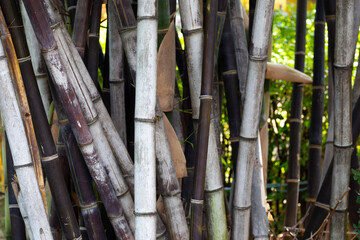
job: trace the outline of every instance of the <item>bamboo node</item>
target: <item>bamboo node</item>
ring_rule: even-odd
[[[257,137],[251,137],[239,136],[239,139],[242,139],[246,141],[257,141]]]
[[[315,203],[316,202],[316,198],[306,198],[307,203],[308,202],[312,202]]]
[[[80,226],[79,229],[81,230],[85,230],[86,232],[87,228],[83,226]]]
[[[31,56],[29,54],[29,56],[22,58],[18,58],[18,62],[19,64],[27,61],[31,60]]]
[[[134,215],[137,216],[145,216],[152,217],[157,215],[157,214],[156,210],[155,212],[138,212],[134,211]]]
[[[103,88],[102,91],[102,93],[110,93],[110,88]]]
[[[300,179],[287,179],[286,182],[291,183],[296,183],[300,182]]]
[[[194,33],[203,32],[203,28],[197,28],[189,30],[183,29],[182,28],[182,32],[184,36],[189,36]]]
[[[137,27],[136,26],[132,26],[131,27],[127,27],[121,28],[122,29],[118,31],[121,33],[123,33],[129,31],[135,30]]]
[[[200,95],[199,99],[202,100],[212,100],[213,99],[212,95]]]
[[[95,97],[92,98],[93,103],[95,103],[101,99],[101,96],[97,93]]]
[[[15,166],[14,164],[14,168],[15,170],[18,169],[28,167],[33,167],[33,162],[30,163],[21,165],[19,165]]]
[[[229,140],[231,143],[234,142],[239,142],[240,138],[241,137],[230,137]]]
[[[312,149],[321,149],[321,145],[309,145],[309,148]]]
[[[335,20],[336,19],[336,15],[327,15],[326,18],[326,20]]]
[[[123,78],[112,78],[114,79],[109,79],[109,83],[112,84],[119,84],[124,82],[126,80]]]
[[[36,74],[35,77],[38,78],[42,78],[47,77],[47,73],[39,73],[41,74]]]
[[[313,86],[313,89],[318,89],[322,90],[325,89],[325,86]]]
[[[91,37],[95,38],[99,38],[99,34],[97,33],[89,33],[88,37],[90,38]]]
[[[84,205],[80,203],[79,203],[81,210],[87,210],[91,209],[95,207],[97,207],[97,203],[96,202],[94,203],[88,204],[84,204]]]
[[[191,199],[191,204],[203,205],[204,201],[204,200]]]
[[[55,154],[50,156],[42,157],[41,156],[41,161],[45,161],[43,162],[47,161],[51,161],[54,160],[58,158],[58,154],[57,153]]]
[[[325,21],[315,21],[315,25],[320,24],[321,25],[325,25]]]
[[[4,59],[8,59],[7,58],[6,56],[0,56],[0,61]]]
[[[155,16],[141,16],[137,18],[137,22],[139,22],[145,20],[157,20],[157,17]]]
[[[212,190],[205,190],[206,193],[211,193],[216,192],[223,189],[223,186],[221,186],[217,188]]]
[[[70,11],[74,9],[76,9],[76,5],[68,7],[68,11]]]
[[[268,57],[267,55],[261,56],[257,56],[249,55],[249,60],[252,61],[266,61]]]
[[[87,125],[90,126],[97,122],[99,118],[99,117],[97,114],[92,120],[87,122]]]
[[[155,123],[157,119],[155,118],[157,117],[149,119],[143,118],[134,118],[134,121],[141,122]]]
[[[334,142],[334,147],[345,149],[343,148],[351,148],[353,146],[352,143],[344,145],[339,145]]]
[[[319,207],[328,211],[330,211],[330,206],[327,204],[326,204],[319,202],[315,202],[314,206],[315,205],[317,207]]]
[[[118,195],[117,194],[117,198],[121,198],[122,197],[129,192],[129,188],[127,188],[127,189]]]
[[[353,68],[352,64],[347,64],[349,65],[343,64],[334,63],[333,65],[335,69],[336,68],[346,70],[352,69]]]
[[[45,54],[48,53],[49,53],[57,49],[57,45],[55,44],[53,48],[47,49],[42,48],[41,51],[41,52]]]
[[[289,121],[291,124],[292,122],[301,123],[302,122],[301,119],[294,118],[290,118]]]
[[[306,52],[304,51],[297,51],[296,50],[295,55],[306,55]]]
[[[88,142],[82,143],[78,143],[78,144],[80,148],[83,147],[87,146],[93,143],[93,138],[90,138],[92,139]]]
[[[8,207],[10,209],[19,208],[18,204],[9,204]]]
[[[239,211],[246,211],[250,209],[251,209],[251,205],[244,207],[240,207],[233,205],[233,208]]]
[[[222,73],[223,76],[230,75],[237,75],[237,70],[229,70]]]
[[[217,15],[220,16],[226,16],[226,11],[217,11]]]
[[[59,119],[58,121],[59,125],[67,124],[69,121],[68,119]]]

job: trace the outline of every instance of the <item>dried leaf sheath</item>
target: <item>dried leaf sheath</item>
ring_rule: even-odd
[[[11,39],[10,34],[7,30],[5,20],[0,13],[0,24],[1,38],[8,61],[10,71],[14,86],[15,86],[17,98],[19,102],[21,112],[28,140],[36,174],[39,187],[46,210],[46,199],[45,190],[44,179],[41,166],[40,155],[38,146],[35,135],[33,123],[27,98],[19,66],[15,52],[13,48],[13,44]]]
[[[37,18],[47,19],[47,17],[42,4],[37,2],[32,2],[25,0],[24,3],[28,13],[33,26],[43,49],[43,54],[50,72],[52,75],[55,82],[55,88],[57,93],[60,97],[61,102],[64,107],[73,131],[82,152],[91,174],[97,186],[100,195],[110,218],[116,234],[120,238],[133,239],[132,234],[124,217],[123,210],[119,204],[114,191],[108,183],[109,182],[109,178],[101,164],[97,155],[90,132],[84,117],[81,113],[80,105],[70,84],[68,77],[65,73],[63,64],[58,51],[56,43],[51,31],[49,23],[46,21],[37,21]],[[34,14],[36,8],[37,15],[32,15]]]
[[[65,235],[68,239],[72,239],[80,237],[80,232],[68,193],[66,185],[61,170],[55,144],[49,127],[47,127],[48,122],[42,103],[39,91],[37,87],[35,75],[34,74],[26,43],[24,42],[25,36],[22,25],[21,17],[17,13],[15,2],[0,1],[1,5],[6,11],[5,17],[11,25],[10,31],[15,40],[15,49],[17,52],[17,56],[20,60],[20,69],[24,78],[24,83],[26,92],[29,97],[29,104],[32,114],[37,139],[40,146],[42,163],[48,179],[54,202],[58,211],[60,221],[62,225]],[[0,16],[0,29],[5,32],[8,31],[3,18]],[[10,50],[12,50],[12,55],[15,55],[15,51],[11,45],[11,40],[9,37],[8,41],[10,45]]]
[[[14,163],[14,168],[16,172],[21,190],[22,200],[18,199],[18,203],[32,202],[32,207],[26,209],[29,218],[29,222],[34,239],[40,239],[44,237],[51,240],[52,238],[50,227],[47,218],[46,213],[36,178],[35,170],[34,170],[25,129],[23,125],[22,118],[11,79],[11,75],[3,46],[0,43],[0,84],[2,88],[2,91],[0,95],[0,108],[13,157]]]

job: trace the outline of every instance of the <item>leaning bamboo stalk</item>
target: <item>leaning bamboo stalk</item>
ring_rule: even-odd
[[[298,199],[299,193],[300,169],[300,157],[301,131],[301,124],[303,89],[302,85],[298,83],[293,83],[291,111],[290,126],[290,135],[289,156],[287,176],[287,200],[284,226],[292,227],[296,224],[297,220]],[[296,31],[295,68],[302,72],[304,71],[305,59],[306,14],[307,10],[307,0],[299,0],[297,4]]]
[[[312,207],[316,199],[320,186],[321,158],[322,150],[321,152],[322,138],[322,125],[325,79],[324,71],[325,45],[325,23],[324,0],[317,0],[316,7],[315,25],[314,48],[314,70],[313,92],[309,138],[309,148],[308,171],[308,193],[307,197],[308,207]]]
[[[47,127],[48,121],[41,102],[41,98],[36,83],[36,79],[33,71],[28,49],[24,41],[25,35],[22,26],[21,17],[16,14],[16,7],[15,2],[0,1],[1,6],[6,12],[6,18],[12,27],[10,31],[15,40],[15,50],[11,39],[9,30],[7,28],[4,17],[0,10],[0,31],[7,36],[3,41],[7,47],[6,49],[7,55],[13,59],[12,64],[14,69],[20,70],[24,78],[23,80],[18,70],[14,75],[21,83],[24,80],[24,84],[26,92],[29,97],[29,106],[31,110],[37,139],[40,146],[41,160],[48,179],[54,202],[58,211],[60,221],[62,225],[65,236],[69,239],[75,239],[80,237],[80,231],[72,208],[71,203],[60,167],[55,144],[49,127]],[[15,51],[16,49],[19,60],[19,65],[17,62]]]
[[[242,122],[241,121],[239,150],[236,173],[235,192],[233,206],[233,214],[232,239],[249,239],[251,198],[251,185],[256,152],[256,146],[258,134],[259,121],[261,109],[262,96],[265,73],[265,69],[267,57],[269,40],[273,14],[274,0],[270,1],[258,1],[256,7],[254,21],[253,34],[251,40],[249,55],[249,63],[246,88]]]
[[[100,212],[97,205],[96,199],[92,185],[91,181],[91,177],[87,169],[86,165],[79,149],[76,142],[74,135],[71,131],[70,125],[66,124],[65,126],[60,126],[62,132],[62,136],[64,140],[67,152],[68,160],[76,193],[78,197],[79,204],[81,209],[81,211],[86,228],[87,234],[90,239],[106,239],[106,237],[101,218]],[[62,121],[66,122],[67,119]]]
[[[108,16],[109,46],[109,75],[110,93],[110,97],[111,117],[115,127],[119,134],[125,146],[125,148],[127,144],[126,123],[125,100],[125,90],[124,67],[124,52],[122,43],[121,38],[116,25],[116,16],[113,11],[109,10],[108,12]]]
[[[172,155],[165,128],[163,117],[164,117],[158,100],[156,111],[156,116],[157,120],[155,124],[156,151],[157,161],[156,165],[157,171],[157,182],[159,187],[159,191],[163,198],[165,208],[167,223],[171,239],[189,239],[189,232],[182,203],[180,196],[181,192],[174,165]]]
[[[210,118],[212,106],[212,85],[214,70],[214,55],[216,36],[216,16],[218,4],[218,0],[206,1],[205,26],[206,26],[204,35],[206,36],[204,46],[203,58],[205,59],[202,71],[202,76],[200,102],[200,112],[196,146],[196,158],[194,187],[191,202],[192,205],[191,234],[192,239],[201,239],[202,237],[203,203],[204,199],[205,179],[205,175],[213,177],[212,175],[218,172],[207,171],[212,164],[220,164],[215,162],[207,163],[208,153],[209,141],[215,140],[213,147],[216,147],[216,140],[212,138],[209,140]],[[208,224],[208,234],[210,231],[209,237],[213,237],[214,230],[215,225],[213,224],[215,220],[209,211],[207,216]],[[216,199],[214,195],[206,200],[211,204],[212,208],[217,199]],[[207,185],[210,187],[214,187],[210,180]],[[222,239],[228,235],[226,233],[225,236],[218,236]],[[218,189],[222,189],[221,183]],[[218,159],[216,155],[214,159]],[[216,181],[215,184],[219,184]]]
[[[135,235],[136,239],[156,239],[156,177],[155,128],[155,121],[156,116],[155,111],[156,99],[157,59],[157,30],[158,26],[157,15],[157,2],[153,0],[142,0],[138,2],[137,15],[138,13],[137,26],[136,70],[137,74],[136,79],[135,118],[135,151],[134,162],[135,167],[134,171],[135,193],[135,224],[136,230]]]
[[[329,124],[326,141],[325,148],[324,158],[322,166],[321,181],[322,182],[324,178],[328,168],[333,158],[334,152],[334,108],[333,110],[334,104],[334,65],[333,67],[334,59],[335,37],[335,24],[336,0],[329,0],[325,5],[325,9],[326,19],[328,31],[328,70],[329,74],[328,81],[328,116],[329,114],[328,120]]]
[[[88,166],[90,172],[97,186],[97,188],[105,206],[108,214],[111,218],[111,222],[118,238],[133,239],[133,236],[124,216],[123,210],[119,203],[114,190],[109,183],[110,180],[100,161],[94,146],[92,137],[84,117],[81,113],[80,105],[76,97],[75,93],[70,84],[69,78],[66,74],[54,36],[53,36],[49,22],[45,21],[39,21],[39,19],[46,19],[47,17],[45,10],[42,4],[38,2],[32,2],[25,0],[24,4],[29,15],[32,24],[43,49],[43,54],[50,72],[55,82],[55,88],[57,93],[60,97],[61,102],[64,107],[73,131]],[[37,13],[33,15],[35,8]]]
[[[14,165],[11,152],[7,138],[5,135],[2,135],[2,141],[7,142],[5,143],[6,147],[6,161],[7,177],[7,181],[9,185],[8,189],[9,203],[9,208],[11,224],[11,237],[14,239],[26,239],[25,225],[22,217],[20,208],[16,198],[14,190],[12,186],[12,183],[16,181],[16,174],[14,169]]]
[[[72,39],[82,59],[84,58],[85,50],[86,46],[87,36],[88,27],[90,16],[90,9],[92,1],[93,0],[78,0],[77,2],[74,22]]]
[[[244,24],[244,18],[241,1],[234,0],[230,0],[229,4],[230,18],[233,39],[235,50],[236,62],[238,77],[241,99],[242,105],[244,102],[245,92],[248,67],[248,50],[246,34]]]
[[[99,42],[100,22],[101,18],[102,0],[94,0],[92,5],[89,36],[88,39],[89,45],[87,57],[87,67],[90,75],[99,92],[101,92],[100,85],[98,81],[99,54],[100,46]]]
[[[41,53],[40,46],[37,40],[33,29],[31,25],[30,21],[22,3],[20,3],[21,13],[22,11],[22,17],[25,33],[27,43],[31,58],[31,61],[39,90],[44,109],[47,117],[49,120],[49,115],[51,100],[51,96],[48,84],[48,77],[46,68],[45,63],[42,57]]]
[[[181,0],[179,3],[180,12],[181,16],[182,30],[184,37],[186,47],[185,51],[186,55],[187,70],[190,88],[190,93],[192,108],[192,116],[194,120],[195,128],[195,133],[197,129],[197,124],[199,120],[200,110],[200,99],[197,97],[200,96],[200,88],[202,63],[203,45],[203,41],[204,37],[202,23],[202,8],[200,2],[196,0],[190,1]]]
[[[47,239],[52,239],[50,227],[47,218],[45,209],[38,186],[28,143],[26,131],[23,125],[21,114],[16,98],[15,91],[12,85],[11,75],[3,46],[0,43],[0,54],[1,58],[0,63],[0,71],[1,75],[0,80],[0,84],[2,87],[2,94],[0,94],[0,107],[11,149],[14,162],[14,166],[19,182],[21,190],[23,194],[23,200],[28,203],[32,203],[30,207],[26,209],[29,217],[29,222],[35,239],[40,239],[44,237]]]
[[[35,170],[40,191],[46,210],[46,198],[44,180],[41,165],[40,155],[38,145],[36,139],[32,118],[25,90],[16,56],[10,36],[10,34],[7,30],[5,21],[2,14],[0,12],[0,28],[1,34],[0,34],[3,46],[6,54],[11,75],[16,92],[19,103],[23,121],[25,126],[26,134],[30,145],[30,152],[32,156]]]
[[[334,109],[334,164],[331,195],[330,202],[330,208],[334,209],[337,204],[337,207],[331,219],[330,226],[330,239],[344,239],[346,230],[348,199],[346,198],[338,204],[341,197],[347,189],[349,185],[350,163],[352,149],[351,116],[351,78],[353,59],[352,51],[353,45],[353,29],[354,19],[353,14],[354,0],[336,1],[336,24],[334,66],[334,84],[335,88]]]

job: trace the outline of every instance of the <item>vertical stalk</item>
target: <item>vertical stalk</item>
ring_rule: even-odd
[[[353,14],[354,0],[342,1],[336,1],[336,29],[335,38],[334,71],[334,122],[334,163],[330,203],[330,208],[333,209],[338,203],[340,198],[347,189],[349,185],[350,165],[352,141],[351,124],[351,78],[353,59],[352,51],[353,45],[353,29],[354,19]],[[331,219],[330,226],[330,239],[345,239],[348,201],[348,198],[344,198],[338,205]]]
[[[46,172],[54,202],[58,211],[60,221],[67,239],[75,239],[80,237],[80,232],[72,207],[60,166],[55,144],[49,127],[47,127],[47,118],[41,102],[40,94],[37,87],[35,76],[32,70],[30,57],[25,41],[24,43],[25,35],[22,26],[21,17],[16,14],[16,7],[15,2],[0,1],[1,5],[6,12],[6,17],[8,22],[11,23],[11,30],[12,35],[15,39],[15,49],[13,45],[10,37],[2,40],[7,42],[8,48],[6,49],[8,56],[12,56],[16,59],[15,50],[17,50],[17,56],[20,61],[19,63],[21,72],[24,77],[24,83],[26,92],[29,97],[29,103],[34,121],[33,121],[37,139],[40,146],[41,161]],[[5,23],[5,20],[0,12],[0,30],[4,33],[10,34]],[[20,77],[19,81],[23,80],[20,75],[14,75]],[[14,62],[16,69],[16,60]]]
[[[87,38],[87,34],[90,15],[90,9],[92,1],[93,0],[79,0],[77,1],[75,18],[73,28],[73,33],[72,38],[75,45],[82,59],[84,59],[85,50]]]
[[[324,61],[325,55],[324,51],[325,43],[325,19],[324,4],[323,0],[317,0],[316,6],[315,25],[314,48],[314,61],[313,93],[309,137],[309,148],[308,171],[308,192],[307,197],[308,207],[311,207],[314,203],[320,187],[321,157],[322,152],[321,148],[322,142],[322,123],[324,99],[324,90],[325,86],[324,71]]]
[[[250,219],[251,197],[251,191],[253,172],[255,161],[257,140],[261,109],[261,104],[263,96],[263,90],[267,57],[268,51],[269,37],[271,32],[271,28],[273,15],[274,0],[268,1],[257,1],[256,9],[254,19],[253,33],[252,35],[249,54],[249,63],[243,111],[243,116],[241,124],[240,133],[239,151],[236,172],[235,190],[233,204],[233,214],[232,239],[249,239]]]
[[[26,131],[23,124],[21,115],[11,78],[11,73],[9,69],[8,61],[2,44],[0,44],[0,54],[1,58],[0,63],[0,73],[1,71],[0,84],[2,87],[2,94],[0,94],[0,107],[11,150],[14,163],[14,168],[16,172],[23,198],[23,202],[31,203],[31,206],[26,207],[30,225],[34,239],[42,239],[40,238],[52,239],[50,227],[47,218],[45,209],[40,192],[29,148]]]
[[[191,202],[192,206],[191,221],[191,233],[192,239],[202,239],[202,233],[203,205],[204,197],[205,179],[207,164],[207,156],[208,152],[210,120],[212,100],[212,85],[214,70],[214,55],[216,36],[216,16],[218,4],[217,0],[206,1],[205,26],[205,37],[203,57],[205,59],[202,71],[202,79],[200,101],[200,120],[197,133],[196,154],[196,160],[193,192]],[[209,203],[216,199],[210,199]]]
[[[297,221],[298,198],[299,194],[300,168],[300,155],[301,133],[302,97],[303,99],[303,86],[299,83],[293,83],[291,112],[290,125],[290,138],[289,157],[287,177],[287,200],[285,218],[285,226],[291,227],[295,225]],[[295,61],[295,69],[304,72],[305,58],[305,48],[306,24],[307,0],[298,0],[297,5],[296,32]]]
[[[98,81],[98,77],[99,57],[99,51],[100,49],[99,40],[100,22],[101,18],[102,0],[94,0],[93,3],[91,13],[90,29],[89,36],[89,47],[87,57],[87,67],[91,77],[93,81],[99,92],[101,92],[100,85]]]
[[[137,30],[136,69],[137,74],[136,79],[135,122],[135,154],[134,158],[135,166],[134,174],[135,186],[135,238],[139,240],[146,240],[156,239],[156,192],[155,135],[155,120],[156,116],[155,112],[156,98],[157,60],[156,62],[157,52],[157,30],[158,26],[157,15],[157,1],[153,0],[140,0],[138,4],[137,12],[138,16]]]

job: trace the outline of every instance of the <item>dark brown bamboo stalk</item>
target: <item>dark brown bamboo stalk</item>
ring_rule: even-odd
[[[35,32],[42,47],[44,57],[55,85],[55,89],[63,106],[75,136],[86,162],[93,179],[96,185],[116,233],[117,237],[127,239],[133,239],[133,236],[124,216],[123,210],[118,201],[113,188],[109,183],[110,180],[100,161],[94,146],[92,137],[84,117],[81,113],[81,109],[74,91],[71,86],[70,81],[64,70],[65,70],[61,60],[54,36],[53,36],[50,25],[48,21],[40,21],[48,18],[43,5],[39,2],[35,2],[28,0],[24,0],[24,4],[28,13]]]
[[[72,177],[74,184],[75,189],[78,199],[83,219],[89,239],[106,239],[106,237],[101,219],[100,212],[98,208],[96,198],[93,189],[90,175],[82,155],[78,147],[73,133],[72,133],[70,125],[66,123],[66,125],[60,126],[61,130],[61,134],[64,140],[67,152],[68,160]],[[67,119],[58,119],[65,123]]]
[[[287,201],[285,219],[285,226],[291,227],[295,225],[297,221],[297,216],[300,174],[300,157],[301,131],[302,100],[303,93],[303,89],[302,85],[298,83],[293,84],[291,111],[290,126],[290,140],[289,159],[287,177]],[[305,56],[305,46],[306,24],[307,0],[298,0],[297,7],[296,37],[295,58],[295,69],[304,72]]]
[[[26,239],[26,235],[25,226],[17,201],[14,191],[12,187],[12,182],[16,181],[16,174],[14,168],[13,160],[12,158],[11,151],[6,135],[2,135],[2,141],[6,141],[5,146],[6,144],[6,158],[7,176],[7,180],[9,185],[8,189],[9,203],[9,207],[11,226],[11,233],[12,239],[17,240],[17,239],[21,240]]]
[[[12,78],[16,91],[17,96],[21,111],[22,116],[25,127],[26,132],[30,147],[30,151],[32,156],[35,170],[40,191],[46,210],[46,200],[44,180],[43,173],[41,167],[40,155],[38,146],[35,135],[33,122],[32,119],[28,102],[18,63],[13,44],[9,33],[6,26],[5,20],[1,12],[0,15],[0,23],[1,39],[5,49],[11,74],[12,74]]]
[[[249,3],[249,36],[252,36],[253,24],[255,11],[256,3],[257,0],[250,0]],[[250,37],[249,40],[250,42]]]
[[[194,240],[200,240],[202,237],[202,229],[201,231],[202,224],[204,193],[206,162],[209,137],[210,118],[212,101],[212,88],[214,61],[214,55],[216,36],[216,16],[218,5],[218,0],[208,0],[206,3],[204,39],[204,46],[203,57],[204,59],[202,73],[202,82],[200,100],[200,118],[198,130],[196,149],[196,160],[194,180],[194,186],[191,203],[192,203],[191,235]]]
[[[84,58],[85,50],[86,46],[87,36],[88,27],[90,16],[90,9],[92,0],[78,0],[77,2],[75,18],[73,28],[73,33],[72,38],[75,45],[81,57]]]
[[[71,203],[60,167],[57,153],[54,141],[49,127],[47,127],[48,123],[47,119],[41,100],[40,94],[36,83],[36,79],[33,71],[29,53],[26,43],[24,42],[25,38],[21,17],[16,7],[15,2],[4,1],[0,1],[1,6],[6,12],[6,19],[10,24],[10,30],[12,35],[15,39],[15,46],[20,67],[24,80],[25,89],[29,98],[29,103],[32,114],[35,131],[38,142],[41,147],[40,150],[41,160],[47,175],[54,202],[58,210],[59,216],[65,235],[67,239],[75,239],[80,237],[80,231],[72,208]],[[2,32],[10,34],[3,20],[4,20],[0,14],[0,28]],[[15,52],[9,37],[8,40],[9,48],[6,49],[9,55],[15,56]]]
[[[321,167],[321,157],[322,151],[321,147],[322,143],[322,121],[323,115],[324,95],[325,81],[324,77],[325,39],[325,23],[324,0],[317,0],[316,7],[315,25],[314,48],[314,63],[313,92],[310,129],[309,134],[309,148],[308,171],[308,192],[307,197],[308,207],[312,207],[316,199],[316,197],[320,187]]]
[[[89,36],[89,45],[87,57],[87,68],[93,81],[99,92],[100,93],[101,92],[100,85],[98,81],[98,77],[99,57],[99,51],[100,49],[99,40],[100,22],[101,18],[102,0],[94,0],[93,3],[91,13],[90,29]]]
[[[67,0],[67,10],[69,14],[71,24],[72,28],[74,25],[76,12],[77,4],[78,0]]]

